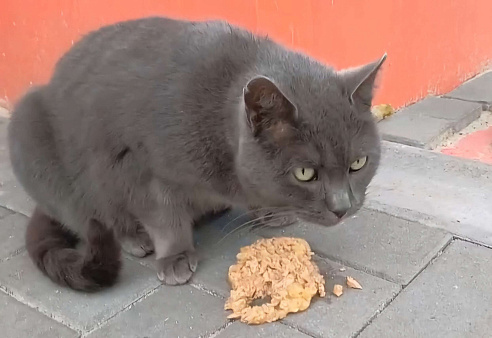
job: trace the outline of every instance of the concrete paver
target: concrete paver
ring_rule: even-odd
[[[224,310],[223,300],[189,286],[162,286],[156,292],[140,302],[135,304],[132,308],[117,316],[98,330],[87,336],[91,338],[102,337],[128,338],[139,337],[157,338],[168,337],[193,337],[204,336],[212,333],[226,325],[226,314]]]
[[[0,165],[0,174],[2,187],[2,191],[0,194],[0,205],[4,207],[27,216],[30,216],[34,210],[35,204],[31,198],[27,196],[20,185],[15,179],[11,171],[10,166],[4,170]]]
[[[433,227],[438,227],[459,235],[484,243],[492,245],[492,171],[492,166],[476,162],[388,142],[383,142],[383,155],[378,172],[370,187],[366,203],[370,208],[420,222]]]
[[[491,249],[460,241],[454,241],[438,259],[434,262],[382,312],[372,324],[363,331],[360,338],[379,337],[454,337],[458,338],[473,337],[491,337],[492,309],[492,253]]]
[[[0,238],[2,239],[2,243],[0,246],[0,261],[4,260],[17,253],[24,247],[25,237],[25,231],[27,224],[28,220],[25,216],[15,213],[0,219]]]
[[[281,338],[306,338],[311,337],[293,329],[289,328],[288,326],[277,323],[271,323],[259,326],[252,326],[246,325],[239,323],[233,323],[226,328],[214,337],[217,338],[256,338],[270,337]]]
[[[396,142],[421,148],[432,149],[438,145],[444,136],[460,130],[464,128],[474,120],[479,117],[482,110],[482,105],[478,103],[435,97],[429,97],[421,101],[403,109],[393,116],[378,123],[378,127],[384,139],[388,141]]]
[[[13,298],[0,291],[0,316],[1,320],[0,327],[2,337],[13,338],[17,337],[42,338],[64,338],[79,337],[78,333],[38,312],[19,302]]]
[[[12,171],[8,152],[7,131],[8,119],[0,116],[0,205],[11,210],[27,215],[31,214],[34,207],[34,203],[27,195],[17,181]]]
[[[316,262],[325,278],[327,295],[323,298],[315,298],[309,308],[303,312],[289,315],[283,320],[288,324],[316,337],[352,337],[387,303],[399,292],[400,286],[362,272],[322,259],[316,258]],[[346,288],[346,276],[354,277],[364,288],[360,290]],[[333,287],[336,283],[344,286],[344,294],[339,298],[332,294]]]
[[[437,119],[432,117],[419,115],[403,114],[399,112],[392,117],[384,120],[378,123],[379,130],[384,140],[408,145],[420,148],[431,149],[439,143],[441,139],[440,135],[447,135],[452,133],[452,122],[442,119]]]
[[[67,288],[60,287],[54,284],[37,269],[30,260],[26,252],[0,264],[0,288],[17,299],[37,309],[41,312],[80,332],[85,332],[110,318],[161,284],[154,272],[132,261],[125,260],[121,275],[120,282],[113,287],[93,294],[73,291]]]
[[[356,268],[360,269],[404,285],[410,282],[425,266],[451,239],[450,235],[440,230],[424,226],[415,222],[409,221],[382,213],[369,210],[361,210],[355,217],[348,219],[338,226],[327,228],[309,224],[302,224],[282,229],[267,229],[262,233],[272,236],[284,235],[304,238],[309,242],[313,250],[321,255]]]
[[[481,102],[485,103],[492,104],[492,70],[476,77],[466,82],[455,89],[446,95],[448,97],[471,101]]]
[[[0,208],[0,219],[2,219],[9,215],[13,214],[13,212],[5,208],[1,207]]]

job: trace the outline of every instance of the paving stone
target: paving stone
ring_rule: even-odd
[[[458,158],[389,142],[383,142],[383,154],[380,167],[369,188],[366,203],[368,207],[405,218],[417,221],[433,227],[439,227],[459,235],[492,245],[492,175],[492,166],[477,162]]]
[[[351,337],[361,330],[372,317],[386,304],[391,301],[400,290],[400,286],[396,284],[380,279],[360,271],[348,268],[344,271],[339,270],[343,267],[336,263],[317,258],[316,262],[325,278],[326,283],[327,297],[314,299],[310,307],[304,312],[289,315],[284,320],[289,326],[300,328],[300,330],[316,337]],[[362,286],[363,290],[344,288],[344,294],[338,298],[331,293],[335,284],[346,285],[346,276],[350,276],[356,279]]]
[[[0,116],[0,205],[9,209],[29,216],[34,208],[34,202],[27,195],[17,181],[12,171],[8,154],[7,129],[8,119],[2,118]]]
[[[407,110],[411,113],[413,110],[418,113],[424,115],[440,119],[443,119],[453,121],[457,123],[463,123],[455,126],[454,130],[460,130],[479,117],[482,111],[482,105],[477,103],[458,100],[448,98],[428,97],[421,101],[408,107],[401,112]]]
[[[305,238],[315,252],[331,259],[405,285],[409,283],[442,248],[451,240],[451,236],[443,231],[379,212],[363,209],[355,216],[334,227],[324,227],[303,223],[282,229],[267,229],[263,233],[269,236],[277,236],[282,235]]]
[[[23,214],[29,217],[34,209],[35,203],[25,192],[18,182],[13,173],[9,162],[0,161],[0,206]]]
[[[33,211],[35,206],[35,202],[28,196],[20,185],[14,177],[11,171],[10,166],[7,170],[3,170],[0,165],[0,206],[4,207],[27,216],[31,215]]]
[[[13,298],[0,291],[0,329],[2,337],[16,337],[43,338],[47,337],[54,338],[61,338],[78,337],[78,333],[38,312],[19,302]]]
[[[0,219],[4,218],[9,215],[13,214],[13,212],[5,208],[1,207],[0,208]]]
[[[465,100],[474,101],[492,104],[492,72],[487,72],[468,81],[461,85],[450,93],[446,94],[447,97],[451,97],[460,99]]]
[[[444,119],[437,119],[432,117],[397,113],[391,118],[378,123],[379,130],[384,140],[408,145],[421,148],[431,148],[438,144],[440,134],[441,135],[451,134],[452,126],[452,122]]]
[[[88,336],[92,338],[99,337],[132,337],[145,337],[149,338],[156,337],[198,337],[213,333],[226,324],[226,314],[223,308],[225,304],[223,300],[189,286],[183,286],[162,286],[153,294],[136,304],[132,308],[117,316],[105,325]]]
[[[417,103],[403,109],[390,118],[382,121],[377,125],[385,140],[405,144],[422,148],[434,148],[440,141],[444,135],[461,130],[473,121],[479,117],[482,110],[482,105],[477,103],[454,100],[445,98],[429,97]]]
[[[245,338],[264,337],[287,338],[308,338],[309,336],[288,327],[288,326],[277,323],[262,324],[261,326],[253,326],[241,323],[233,323],[224,330],[214,337],[219,338]]]
[[[28,220],[25,216],[15,213],[17,214],[11,214],[5,217],[0,219],[0,261],[1,261],[17,253],[24,247],[25,235]]]
[[[78,292],[55,285],[36,268],[25,253],[24,253],[0,264],[0,287],[8,293],[37,309],[41,312],[76,330],[83,332],[91,329],[98,324],[107,320],[161,284],[153,271],[132,261],[125,260],[119,283],[108,289],[93,294]]]
[[[376,337],[454,337],[458,338],[471,337],[491,337],[492,309],[492,281],[490,277],[492,273],[492,250],[469,243],[458,241],[454,241],[443,254],[420,275],[377,317],[375,321],[362,332],[361,338]]]

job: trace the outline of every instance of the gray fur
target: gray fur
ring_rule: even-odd
[[[192,236],[192,223],[205,213],[227,207],[288,207],[293,216],[324,225],[333,225],[340,220],[332,211],[345,208],[341,214],[354,214],[363,204],[366,189],[378,166],[380,155],[379,138],[370,111],[374,79],[381,61],[354,70],[338,72],[302,54],[291,51],[266,38],[256,36],[223,22],[190,22],[159,18],[148,18],[108,26],[88,35],[61,58],[49,84],[33,89],[19,104],[13,115],[9,131],[11,158],[16,175],[43,212],[77,232],[84,234],[91,218],[115,229],[121,241],[142,256],[153,249],[149,240],[136,225],[142,224],[152,239],[156,253],[159,278],[169,284],[181,284],[189,279],[196,267]],[[318,181],[300,183],[293,177],[291,169],[304,166],[318,167]],[[349,174],[350,163],[362,156],[368,156],[368,162],[362,170]]]

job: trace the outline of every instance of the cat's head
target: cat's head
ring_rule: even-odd
[[[337,72],[310,61],[306,71],[293,70],[293,74],[282,76],[256,76],[249,81],[243,90],[243,99],[239,146],[236,161],[239,178],[252,204],[262,207],[278,207],[279,214],[293,214],[303,220],[324,225],[333,225],[360,209],[364,201],[367,187],[374,176],[380,160],[380,139],[370,110],[376,76],[386,56],[377,61],[354,69]]]

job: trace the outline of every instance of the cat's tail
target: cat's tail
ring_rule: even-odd
[[[26,238],[26,247],[31,258],[41,271],[47,275],[51,280],[59,284],[76,290],[89,291],[96,291],[101,288],[113,285],[116,281],[121,267],[121,253],[120,246],[112,231],[96,220],[91,220],[88,228],[87,243],[85,254],[75,249],[79,239],[75,234],[61,224],[44,213],[37,207],[27,227]]]

